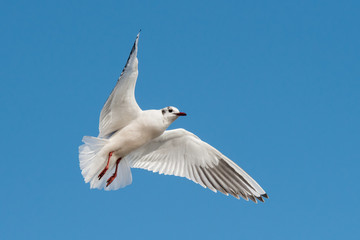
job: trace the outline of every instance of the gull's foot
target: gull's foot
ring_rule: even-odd
[[[99,180],[104,176],[107,171],[109,167],[109,165],[110,159],[113,153],[114,152],[110,152],[108,157],[107,164],[100,174],[98,176],[98,180]]]
[[[102,171],[98,176],[98,180],[99,180],[104,176],[108,169],[108,167],[105,167]]]
[[[117,175],[115,172],[107,181],[106,187],[107,187],[113,182]]]
[[[107,180],[107,184],[106,187],[107,187],[113,182],[117,175],[118,167],[118,166],[120,162],[121,158],[119,158],[118,160],[117,158],[116,165],[116,166],[114,174]]]

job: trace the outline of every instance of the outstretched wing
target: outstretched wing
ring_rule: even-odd
[[[159,137],[126,156],[132,168],[140,168],[163,174],[185,177],[195,182],[216,192],[217,190],[227,195],[230,194],[237,198],[240,196],[247,200],[250,199],[255,202],[258,200],[263,201],[263,197],[268,197],[264,190],[248,174],[232,161],[208,144],[204,142],[195,135],[183,129],[167,130]]]
[[[135,90],[136,81],[138,76],[138,61],[137,57],[139,33],[137,36],[133,46],[126,64],[118,80],[116,85],[113,90],[106,102],[102,110],[100,115],[99,128],[99,137],[104,137],[124,127],[130,122],[137,117],[141,110],[136,101],[134,92]]]

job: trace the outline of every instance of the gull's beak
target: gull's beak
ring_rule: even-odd
[[[178,112],[180,113],[175,113],[175,115],[180,116],[187,116],[187,114],[183,112]]]

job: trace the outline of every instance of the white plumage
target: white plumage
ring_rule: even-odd
[[[137,55],[139,34],[138,34],[125,67],[115,87],[106,102],[100,114],[99,131],[99,137],[91,137],[85,136],[83,140],[84,144],[79,147],[80,166],[85,182],[90,182],[90,187],[108,190],[116,190],[132,183],[131,168],[140,168],[163,174],[185,177],[215,192],[219,191],[227,195],[230,194],[237,198],[242,197],[246,200],[250,199],[256,202],[268,197],[264,190],[241,168],[217,150],[193,134],[183,129],[166,130],[172,122],[180,116],[186,115],[174,107],[168,107],[158,110],[150,110],[142,111],[136,102],[134,93],[138,72],[138,62]]]

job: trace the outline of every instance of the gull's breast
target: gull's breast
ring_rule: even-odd
[[[150,121],[135,121],[131,124],[130,124],[118,132],[110,139],[111,143],[111,147],[116,155],[119,157],[123,157],[138,148],[146,144],[155,138],[161,135],[164,131],[156,122]]]

